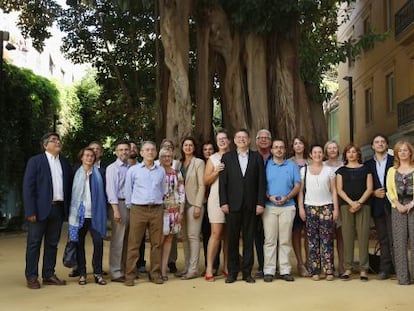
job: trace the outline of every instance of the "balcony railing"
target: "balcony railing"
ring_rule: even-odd
[[[414,96],[412,96],[397,104],[399,105],[398,106],[398,126],[400,127],[414,121]]]
[[[414,22],[414,0],[410,0],[405,3],[405,4],[395,15],[395,36],[397,36],[401,33],[407,28]]]

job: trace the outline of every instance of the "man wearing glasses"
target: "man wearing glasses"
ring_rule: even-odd
[[[25,274],[27,282],[27,287],[31,289],[38,289],[41,287],[38,279],[38,266],[42,241],[44,240],[43,266],[42,271],[43,285],[66,285],[65,281],[58,278],[55,274],[55,268],[57,251],[57,247],[60,239],[61,229],[64,220],[68,215],[68,208],[70,203],[71,181],[71,169],[67,159],[60,154],[62,145],[58,134],[52,132],[44,135],[41,140],[43,152],[29,159],[24,175],[23,188],[23,192],[25,215],[28,222],[28,229],[26,255],[26,263]]]
[[[263,272],[264,256],[263,252],[264,240],[264,236],[263,225],[261,217],[258,217],[257,225],[257,229],[256,233],[255,242],[256,253],[258,262],[258,270],[255,276],[257,278],[263,278],[264,274]],[[258,153],[262,156],[265,166],[267,161],[271,156],[271,151],[270,153],[271,145],[271,134],[269,130],[265,129],[262,129],[257,132],[256,139],[256,144]]]

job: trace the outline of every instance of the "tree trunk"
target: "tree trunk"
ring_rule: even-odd
[[[267,64],[265,42],[264,37],[254,34],[250,34],[246,36],[245,47],[245,63],[247,75],[247,79],[246,80],[248,93],[247,102],[247,117],[249,128],[251,135],[255,135],[259,130],[264,128],[269,129],[269,123],[268,95],[267,88]]]
[[[246,101],[245,94],[242,92],[243,88],[243,76],[240,64],[240,54],[242,43],[241,35],[237,32],[231,34],[229,21],[225,13],[220,6],[210,11],[209,19],[211,32],[210,37],[210,44],[213,50],[219,54],[223,59],[224,71],[223,68],[219,71],[225,72],[224,81],[220,81],[220,85],[223,89],[224,99],[222,103],[223,115],[223,124],[232,135],[239,127],[247,128],[246,113]]]
[[[166,137],[173,140],[177,145],[185,137],[191,134],[191,101],[190,97],[188,73],[189,57],[189,24],[188,22],[191,3],[191,0],[159,0],[160,16],[160,26],[161,38],[164,49],[164,59],[170,75],[168,89],[168,93],[167,110],[165,122],[166,126]]]
[[[194,136],[197,141],[201,143],[212,139],[213,134],[212,129],[213,108],[212,89],[213,91],[214,63],[214,59],[210,54],[209,43],[210,29],[204,18],[197,23],[197,61],[195,94],[196,98],[195,123],[197,125],[194,130],[195,134]]]

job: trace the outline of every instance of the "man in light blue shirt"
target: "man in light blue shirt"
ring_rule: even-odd
[[[276,269],[276,254],[279,253],[279,270],[282,278],[287,281],[295,281],[291,273],[290,255],[292,251],[291,236],[294,217],[296,209],[294,199],[300,189],[301,180],[299,170],[296,164],[291,161],[285,159],[286,150],[284,140],[277,139],[273,141],[271,150],[272,158],[268,161],[266,166],[267,194],[266,208],[262,217],[265,238],[264,247],[264,282],[272,282]],[[275,251],[278,246],[278,252]]]
[[[116,161],[109,165],[106,170],[106,191],[108,202],[111,206],[112,210],[111,216],[112,224],[112,228],[109,259],[109,264],[112,282],[125,282],[125,277],[126,245],[128,233],[129,215],[125,205],[125,180],[129,165],[128,164],[128,159],[130,152],[129,142],[121,140],[115,144],[115,153],[117,157]]]
[[[157,284],[162,284],[163,280],[161,277],[161,243],[163,232],[163,210],[162,205],[165,192],[166,174],[164,168],[153,163],[157,154],[155,142],[147,141],[142,144],[140,153],[143,158],[143,162],[133,166],[128,170],[125,183],[125,198],[127,207],[130,209],[130,221],[126,267],[126,276],[125,285],[129,286],[133,286],[136,275],[136,264],[139,259],[139,249],[144,235],[147,228],[149,229],[149,235],[151,246],[151,252],[150,257],[151,265],[149,277],[151,281]]]

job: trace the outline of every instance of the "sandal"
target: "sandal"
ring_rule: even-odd
[[[86,276],[82,275],[81,275],[78,282],[79,285],[86,285],[87,283]]]
[[[167,281],[168,281],[168,276],[166,275],[162,275],[161,278],[164,282]]]
[[[96,283],[100,285],[106,285],[107,283],[103,278],[101,274],[94,274],[95,283]]]

